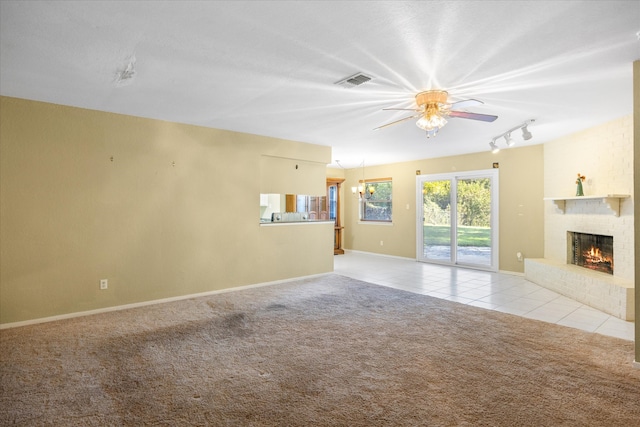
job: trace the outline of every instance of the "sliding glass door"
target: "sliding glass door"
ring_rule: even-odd
[[[451,260],[452,235],[451,220],[451,179],[439,179],[435,178],[422,181],[419,186],[422,201],[416,206],[422,206],[422,211],[418,210],[419,223],[418,238],[421,238],[420,250],[418,252],[418,259],[447,262]]]
[[[417,206],[422,208],[417,209],[417,257],[419,261],[440,263],[486,269],[494,271],[498,269],[497,209],[498,203],[498,169],[450,174],[422,175],[417,177]]]

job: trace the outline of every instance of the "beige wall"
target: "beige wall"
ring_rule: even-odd
[[[288,176],[296,173],[296,191],[311,194],[324,191],[325,165],[331,161],[331,148],[245,134],[1,97],[0,114],[0,323],[4,324],[104,308],[333,271],[333,227],[331,223],[300,226],[259,226],[260,171],[264,156],[284,159],[293,165],[298,161],[306,167],[282,172]],[[109,279],[109,290],[99,290],[99,279]],[[276,192],[291,192],[286,187]]]
[[[416,258],[416,169],[422,174],[432,174],[491,169],[494,162],[499,162],[499,197],[500,201],[499,216],[499,270],[524,272],[524,264],[517,260],[516,253],[520,252],[526,257],[542,257],[544,244],[543,239],[543,149],[542,145],[505,149],[496,154],[488,152],[442,158],[367,167],[364,172],[366,179],[391,177],[393,181],[393,226],[358,224],[358,202],[347,190],[356,185],[362,174],[362,168],[346,170],[344,214],[345,218],[345,248],[355,250],[412,258]]]

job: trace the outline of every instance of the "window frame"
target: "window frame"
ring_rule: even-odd
[[[367,210],[366,205],[371,200],[363,196],[359,197],[358,203],[359,207],[359,222],[371,224],[373,223],[386,224],[392,224],[393,220],[393,179],[389,177],[387,178],[375,178],[360,180],[358,182],[359,186],[362,185],[364,189],[363,194],[367,195],[367,185],[372,184],[389,183],[390,187],[390,192],[388,200],[374,200],[371,202],[376,202],[387,203],[389,207],[389,212],[388,219],[373,219],[365,218],[364,216]]]

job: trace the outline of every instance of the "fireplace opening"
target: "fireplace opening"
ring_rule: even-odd
[[[609,274],[613,274],[613,236],[598,235],[574,232],[567,232],[567,253],[568,263]]]

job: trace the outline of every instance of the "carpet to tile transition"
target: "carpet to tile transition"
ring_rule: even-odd
[[[640,370],[632,368],[633,342],[622,340],[371,284],[336,275],[329,276],[0,331],[0,425],[100,425],[325,426],[590,426],[640,426]]]

